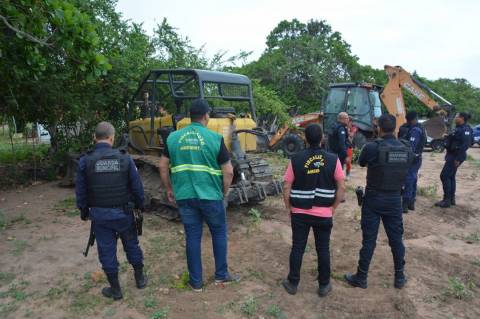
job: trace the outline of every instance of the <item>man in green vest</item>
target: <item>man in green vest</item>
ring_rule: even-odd
[[[162,182],[166,188],[169,201],[176,202],[185,229],[187,262],[189,273],[189,284],[194,291],[199,292],[203,291],[201,253],[201,241],[204,220],[207,224],[211,233],[215,262],[215,284],[219,285],[240,280],[239,276],[232,275],[228,272],[227,255],[227,236],[226,213],[223,200],[227,194],[233,178],[233,168],[222,136],[206,128],[209,118],[210,107],[205,99],[197,99],[192,102],[190,109],[191,125],[170,134],[166,143],[164,153],[160,161],[160,170]]]

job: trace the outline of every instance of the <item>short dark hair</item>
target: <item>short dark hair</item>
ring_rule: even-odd
[[[378,122],[379,127],[381,128],[384,133],[392,133],[395,131],[396,125],[396,117],[390,114],[384,114],[379,117]]]
[[[412,120],[417,119],[418,115],[417,112],[413,111],[409,111],[406,115],[406,118],[407,122],[411,122]]]
[[[458,115],[463,118],[466,123],[471,117],[471,115],[469,113],[465,112],[459,112]]]
[[[305,130],[305,136],[307,141],[310,146],[318,146],[322,140],[323,134],[321,126],[313,123],[308,125]]]

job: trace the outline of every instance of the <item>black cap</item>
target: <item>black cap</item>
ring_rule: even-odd
[[[195,99],[192,103],[190,109],[189,108],[190,116],[202,116],[211,111],[211,109],[208,103],[205,99]]]
[[[409,122],[417,118],[418,116],[417,112],[413,111],[409,111],[406,115],[406,120]]]

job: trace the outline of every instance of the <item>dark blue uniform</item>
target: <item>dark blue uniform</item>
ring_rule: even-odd
[[[447,152],[445,158],[445,163],[440,175],[443,187],[444,195],[444,200],[449,202],[455,205],[456,179],[456,173],[458,168],[466,159],[467,154],[466,153],[472,142],[472,130],[470,126],[466,124],[456,126],[455,130],[446,138],[446,146]],[[459,165],[454,165],[456,161]]]
[[[337,122],[332,126],[332,132],[329,136],[328,142],[329,150],[337,155],[342,165],[344,165],[347,157],[348,139],[348,132],[346,127],[344,124]]]
[[[422,128],[416,125],[408,127],[408,132],[405,137],[411,143],[412,150],[415,154],[415,158],[407,173],[405,181],[404,189],[403,194],[403,202],[409,204],[413,204],[416,198],[417,184],[418,176],[418,172],[421,166],[422,162],[422,155],[424,144],[426,137],[424,132]]]
[[[117,237],[120,237],[129,262],[134,266],[139,266],[143,267],[143,254],[140,248],[137,233],[135,227],[133,214],[125,212],[124,207],[89,207],[89,196],[87,172],[87,162],[89,157],[99,156],[102,152],[111,151],[112,149],[110,145],[106,143],[99,143],[95,145],[95,150],[80,159],[78,167],[76,183],[76,195],[77,207],[82,210],[88,207],[90,208],[90,216],[96,237],[99,257],[103,269],[107,274],[118,273],[118,263],[116,253],[117,241]],[[144,198],[144,193],[143,186],[135,165],[132,159],[128,156],[128,170],[126,175],[128,179],[128,191],[130,196],[129,200],[133,201],[137,208],[143,208]]]
[[[363,167],[368,166],[366,190],[361,212],[362,244],[358,266],[358,271],[366,276],[376,245],[380,221],[382,221],[387,235],[393,256],[395,271],[403,275],[405,249],[402,238],[403,234],[402,203],[401,194],[401,190],[408,168],[411,163],[413,155],[407,146],[393,137],[395,136],[389,134],[384,136],[381,144],[377,142],[366,144],[362,150],[359,159],[359,164]],[[408,156],[403,158],[404,162],[399,162],[382,166],[380,163],[380,148],[385,146],[399,148],[403,154]],[[393,159],[402,157],[391,156]]]

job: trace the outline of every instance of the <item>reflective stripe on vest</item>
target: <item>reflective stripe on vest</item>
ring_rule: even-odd
[[[316,188],[315,190],[307,191],[300,190],[296,190],[292,189],[291,192],[290,197],[295,198],[299,198],[312,199],[316,197],[330,198],[334,198],[335,196],[335,189],[324,189]]]
[[[181,164],[183,165],[178,165],[174,167],[171,167],[171,172],[173,173],[177,173],[185,171],[189,171],[204,172],[214,175],[220,176],[222,175],[222,171],[221,170],[217,170],[205,165],[187,164]]]

